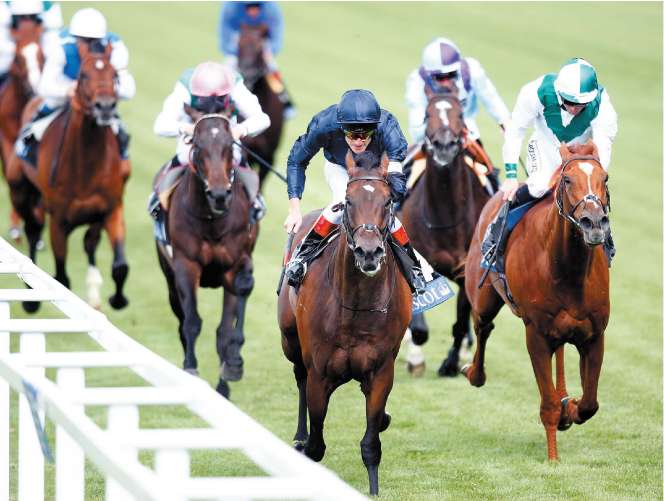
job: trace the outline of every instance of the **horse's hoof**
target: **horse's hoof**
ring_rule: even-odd
[[[562,406],[562,410],[561,414],[557,428],[560,431],[566,431],[572,426],[573,422],[568,413],[567,408],[568,410],[568,405],[570,401],[570,397],[565,397],[561,399]]]
[[[243,375],[243,364],[235,365],[231,365],[225,362],[222,365],[221,378],[227,381],[238,381],[242,379]]]
[[[312,460],[316,462],[320,462],[324,456],[326,448],[325,443],[320,447],[314,448],[310,446],[310,441],[307,441],[304,451],[306,456]]]
[[[184,368],[183,370],[187,373],[194,376],[199,376],[199,371],[195,368]]]
[[[8,234],[9,237],[16,245],[20,245],[22,241],[22,237],[21,230],[19,227],[14,226],[9,229]]]
[[[237,295],[240,296],[246,296],[253,290],[254,284],[254,278],[251,272],[244,271],[237,274],[234,280],[233,286]]]
[[[110,304],[112,308],[117,310],[125,308],[129,303],[128,299],[123,295],[117,295],[117,294],[110,297],[109,298],[109,304]]]
[[[385,412],[384,415],[379,432],[383,432],[384,431],[390,426],[391,422],[391,415],[387,412]]]
[[[40,302],[36,301],[24,301],[22,304],[24,311],[28,313],[35,313],[40,307]]]
[[[468,376],[468,372],[471,366],[470,362],[469,364],[465,364],[460,370],[461,374],[462,374],[467,377]]]
[[[445,359],[442,363],[437,372],[440,377],[456,377],[459,372],[457,363],[454,363],[448,360],[450,359]]]
[[[220,379],[216,388],[216,391],[222,396],[230,400],[230,387],[228,383],[222,379]]]
[[[296,451],[303,453],[306,445],[306,439],[304,440],[294,440],[293,442],[293,446]]]
[[[411,329],[412,333],[412,340],[414,344],[419,346],[422,345],[427,342],[429,336],[429,332],[426,330],[415,329]]]
[[[407,364],[407,369],[410,375],[414,377],[421,377],[424,375],[426,367],[426,363],[424,362],[417,364],[413,364],[409,362]]]

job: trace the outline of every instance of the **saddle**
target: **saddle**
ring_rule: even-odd
[[[171,159],[164,164],[157,172],[153,180],[153,189],[164,211],[168,211],[171,196],[179,184],[187,167],[174,163],[175,159]]]

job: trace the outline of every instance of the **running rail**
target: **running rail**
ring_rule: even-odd
[[[16,274],[31,289],[0,289],[0,500],[10,499],[10,434],[15,432],[10,421],[10,387],[19,393],[18,430],[18,501],[44,500],[44,458],[49,455],[55,463],[55,501],[83,501],[85,497],[85,458],[93,462],[106,478],[106,500],[111,501],[143,500],[176,501],[201,499],[236,500],[262,499],[367,500],[364,496],[343,482],[333,473],[297,452],[213,390],[205,381],[184,372],[135,341],[110,323],[106,316],[92,308],[0,238],[0,274]],[[190,451],[194,449],[238,450],[243,453],[268,475],[263,477],[190,477]],[[138,407],[148,405],[183,405],[207,423],[208,427],[189,429],[140,429]],[[150,386],[85,388],[85,368],[120,367],[131,369]],[[65,315],[65,319],[11,319],[10,301],[49,301]],[[70,335],[75,332],[88,334],[104,351],[74,352],[46,352],[46,337]],[[102,429],[84,413],[85,405],[108,406],[107,429]],[[154,450],[154,470],[138,461],[138,450]],[[56,427],[55,440],[49,443],[43,432],[45,417],[53,421]],[[20,353],[10,353],[10,337],[12,333],[20,335]],[[46,377],[45,368],[56,368],[56,382]]]

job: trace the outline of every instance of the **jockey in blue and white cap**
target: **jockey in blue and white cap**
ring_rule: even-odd
[[[277,1],[230,1],[223,4],[220,15],[218,28],[220,51],[224,54],[225,62],[237,70],[238,60],[238,43],[242,24],[254,27],[263,25],[267,27],[264,55],[266,63],[270,72],[267,76],[267,82],[285,106],[285,118],[292,118],[295,114],[295,109],[290,96],[284,85],[281,74],[278,68],[276,58],[283,45],[283,35],[284,27],[283,16]]]
[[[405,195],[406,185],[401,164],[406,155],[407,142],[395,117],[388,111],[381,109],[373,94],[368,90],[356,89],[345,92],[338,104],[334,104],[315,115],[310,122],[305,133],[296,140],[289,155],[287,165],[287,178],[289,202],[289,212],[284,224],[286,232],[297,232],[303,222],[299,204],[305,185],[305,171],[311,159],[322,149],[325,157],[324,171],[326,180],[332,192],[332,201],[327,205],[294,253],[286,269],[286,275],[291,285],[297,288],[303,279],[307,266],[318,243],[332,232],[341,223],[342,211],[332,211],[333,206],[344,203],[349,176],[345,166],[345,157],[349,149],[354,154],[371,151],[379,157],[385,152],[389,160],[387,180],[390,184],[395,202],[400,202]],[[410,278],[412,289],[420,289],[424,284],[421,268],[417,265],[423,258],[417,256],[400,221],[395,217],[390,230],[395,241],[403,247],[416,265]]]
[[[412,71],[407,77],[405,98],[409,112],[409,130],[414,143],[423,142],[425,130],[425,112],[430,96],[443,89],[449,90],[456,88],[463,107],[464,120],[470,137],[477,140],[481,137],[476,121],[479,100],[493,119],[504,129],[510,118],[508,109],[478,60],[468,57],[462,57],[458,48],[453,42],[445,38],[436,38],[423,49],[421,67]]]
[[[501,187],[504,200],[510,200],[510,207],[514,208],[542,197],[548,193],[552,175],[562,162],[559,150],[562,142],[569,145],[583,144],[592,139],[597,147],[601,166],[607,171],[610,163],[612,146],[618,130],[617,115],[606,89],[598,84],[595,68],[583,58],[573,58],[566,62],[557,73],[545,74],[521,87],[512,115],[512,119],[506,130],[503,150],[506,178]],[[535,129],[528,142],[526,168],[529,176],[526,184],[520,187],[517,178],[517,161],[526,132],[532,125]],[[501,244],[490,238],[482,244],[487,250],[492,244]],[[611,236],[608,241],[610,257],[615,253]],[[499,219],[496,228],[503,224]],[[499,253],[505,250],[498,245]]]
[[[59,4],[52,2],[44,2],[36,0],[21,0],[8,2],[0,2],[0,82],[5,80],[15,56],[16,45],[13,34],[14,30],[18,29],[22,21],[26,20],[35,22],[41,25],[43,31],[41,35],[40,44],[43,53],[45,54],[58,44],[58,33],[63,25],[62,13]],[[24,48],[24,54],[28,63],[28,79],[35,92],[41,76],[41,69],[37,61],[37,50],[28,49],[26,53]]]
[[[186,105],[204,114],[219,113],[229,116],[233,139],[237,141],[245,137],[253,137],[261,133],[270,126],[270,118],[262,109],[256,96],[247,89],[240,75],[228,65],[207,61],[183,72],[170,95],[165,100],[161,111],[155,120],[153,129],[156,135],[167,137],[178,137],[176,155],[171,162],[171,166],[188,165],[192,143],[185,139],[193,134],[194,123],[185,109]],[[240,165],[242,155],[240,146],[234,145],[234,158],[236,173],[245,186],[254,207],[253,219],[259,219],[265,214],[265,205],[258,191],[259,183],[257,174],[247,166]],[[153,213],[158,212],[157,199],[153,195],[148,209]]]
[[[134,96],[136,88],[134,79],[128,70],[129,52],[123,41],[115,34],[107,31],[106,19],[97,9],[85,8],[78,11],[73,15],[68,29],[62,30],[59,35],[58,43],[45,54],[46,58],[42,75],[38,89],[39,96],[43,98],[43,102],[30,124],[26,127],[17,141],[16,150],[21,158],[30,161],[31,138],[39,142],[47,126],[75,93],[81,62],[79,47],[85,45],[92,52],[103,52],[106,46],[111,45],[112,49],[110,61],[117,73],[116,93],[120,99],[130,99]],[[118,139],[121,158],[125,161],[128,157],[128,148],[129,136],[117,115],[111,126]],[[40,125],[35,125],[38,120]]]

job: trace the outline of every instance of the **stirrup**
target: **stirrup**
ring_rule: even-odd
[[[285,274],[287,278],[289,285],[296,288],[300,286],[306,274],[307,268],[307,263],[300,258],[295,256],[286,266]]]

